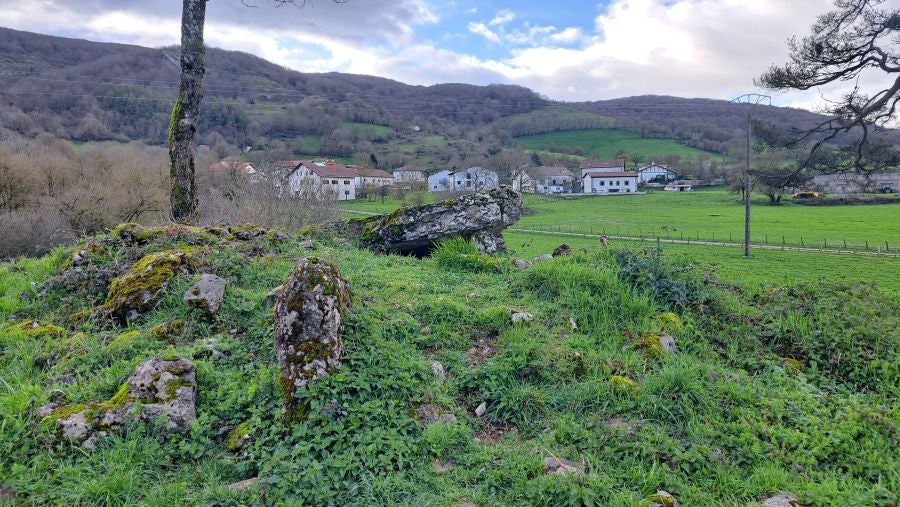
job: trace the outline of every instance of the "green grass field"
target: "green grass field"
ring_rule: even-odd
[[[647,163],[652,159],[660,160],[664,157],[670,155],[677,155],[685,159],[696,159],[702,155],[714,157],[722,156],[680,144],[670,139],[644,138],[637,134],[619,129],[591,129],[587,130],[561,131],[515,138],[523,147],[530,150],[553,151],[552,146],[575,148],[579,147],[583,149],[586,156],[596,156],[603,159],[613,159],[620,150],[628,154],[641,154]]]
[[[764,498],[789,490],[803,506],[891,505],[897,496],[896,428],[900,423],[898,395],[900,300],[878,291],[844,285],[782,289],[716,287],[703,281],[702,274],[658,256],[599,247],[517,270],[508,256],[480,256],[471,244],[451,239],[426,259],[374,254],[315,235],[315,249],[300,248],[300,236],[246,240],[203,232],[167,232],[141,244],[111,236],[54,251],[52,255],[0,265],[0,483],[3,505],[249,505],[598,506],[649,507],[663,489],[684,506],[759,506]],[[345,312],[341,366],[296,391],[293,402],[309,409],[291,425],[282,423],[286,395],[275,352],[272,307],[263,302],[270,290],[284,281],[302,255],[333,262],[352,288],[353,307]],[[145,360],[175,356],[196,365],[196,418],[185,432],[170,432],[159,419],[107,428],[97,415],[131,391],[126,379]],[[105,303],[109,270],[118,277],[148,253],[174,250],[191,256],[191,272],[173,274],[143,314],[126,323],[73,313]],[[181,300],[202,272],[228,279],[221,309],[211,317]],[[77,413],[102,432],[92,449],[66,438],[56,423]],[[581,474],[547,474],[543,463],[556,458],[569,460]],[[82,249],[90,253],[87,268],[67,269],[65,262]],[[63,405],[42,419],[35,410],[53,400]],[[514,251],[543,252],[545,245],[520,246],[511,234]],[[529,312],[531,319],[514,323],[513,312]],[[663,348],[661,334],[675,341],[676,349]],[[229,485],[255,478],[237,492]],[[330,295],[313,280],[320,299]]]
[[[344,122],[341,128],[347,132],[352,133],[355,131],[361,135],[370,135],[373,137],[385,137],[393,132],[393,127],[383,125],[355,122]]]
[[[629,236],[702,239],[721,241],[731,239],[738,241],[743,237],[743,204],[738,197],[718,187],[687,193],[656,191],[647,195],[599,196],[570,199],[548,199],[535,196],[525,196],[525,204],[535,214],[523,217],[518,226],[525,228],[571,228],[576,232],[590,232]],[[900,249],[900,205],[844,206],[806,206],[789,204],[770,206],[765,196],[755,196],[751,219],[753,243],[782,244],[782,238],[789,245],[820,247],[827,242],[828,246],[842,246],[845,239],[849,247],[864,248],[867,240],[872,250],[879,246]]]
[[[526,206],[534,213],[523,217],[514,228],[570,231],[599,234],[672,238],[688,237],[722,241],[731,237],[738,243],[742,237],[743,207],[736,197],[719,188],[688,193],[657,192],[643,195],[565,199],[547,199],[535,196],[525,196]],[[900,259],[881,257],[877,258],[826,253],[753,250],[750,261],[744,259],[740,248],[663,244],[665,251],[682,260],[714,267],[721,278],[730,282],[761,284],[787,284],[802,282],[851,280],[866,283],[874,282],[888,290],[900,292]],[[765,198],[758,198],[753,209],[753,242],[780,244],[782,234],[788,244],[800,245],[801,237],[807,246],[835,245],[842,246],[845,238],[849,247],[863,248],[867,240],[872,250],[886,241],[892,250],[900,246],[900,205],[814,207],[798,205],[767,206]],[[595,239],[526,234],[513,231],[505,232],[511,248],[527,258],[549,252],[563,241],[579,247],[598,244]],[[373,213],[388,213],[403,204],[399,200],[341,203],[342,208]],[[433,199],[433,195],[427,194],[425,203]],[[656,245],[652,240],[643,245]]]

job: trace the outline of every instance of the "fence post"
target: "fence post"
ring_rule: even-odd
[[[805,246],[802,236],[800,237],[801,245],[802,247],[806,247]]]
[[[865,248],[867,252],[869,249],[868,241],[866,239],[865,244]]]
[[[847,249],[847,244],[846,239],[843,239],[844,249]]]
[[[889,249],[888,241],[885,241],[885,245],[887,253],[888,252],[890,252],[890,247]]]
[[[825,239],[823,239],[824,244],[824,248],[827,248],[827,238]]]

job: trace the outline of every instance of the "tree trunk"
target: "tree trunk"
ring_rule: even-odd
[[[170,122],[168,144],[170,160],[170,171],[171,187],[170,198],[172,215],[176,222],[189,223],[197,220],[197,201],[195,181],[194,141],[203,93],[204,55],[203,31],[204,27],[206,0],[183,0],[181,51],[181,77],[178,97],[173,109]]]

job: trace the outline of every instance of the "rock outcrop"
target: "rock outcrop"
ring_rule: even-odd
[[[339,366],[343,353],[342,335],[344,324],[344,313],[351,303],[351,293],[348,283],[341,277],[337,267],[333,263],[310,256],[299,261],[277,295],[275,305],[275,350],[281,371],[280,383],[286,410],[284,417],[285,424],[291,424],[306,415],[308,407],[299,406],[294,394],[317,378],[332,372]]]
[[[128,320],[134,320],[155,303],[166,287],[169,280],[179,273],[186,271],[191,261],[189,253],[178,251],[166,251],[148,254],[135,263],[127,273],[113,280],[109,287],[106,300],[103,309],[117,317]]]
[[[196,372],[195,365],[183,357],[151,359],[139,365],[128,380],[110,400],[55,408],[43,418],[42,423],[53,423],[58,436],[86,447],[92,447],[98,438],[135,420],[151,420],[162,417],[165,421],[165,428],[170,431],[180,431],[186,429],[196,418],[195,408],[197,395]]]
[[[218,310],[224,297],[224,293],[227,282],[226,280],[215,275],[209,274],[202,274],[200,280],[184,293],[183,298],[184,304],[199,308],[209,315],[214,315]]]
[[[423,257],[429,254],[436,244],[447,238],[458,236],[471,240],[486,254],[505,251],[505,244],[502,237],[502,230],[518,221],[522,213],[522,203],[520,195],[508,187],[501,188],[467,195],[423,206],[401,208],[390,214],[352,220],[348,222],[353,233],[357,236],[362,246],[380,253],[393,253]]]

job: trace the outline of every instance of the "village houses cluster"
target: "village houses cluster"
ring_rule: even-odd
[[[596,194],[600,195],[638,193],[640,185],[660,186],[668,190],[685,191],[691,188],[675,184],[678,174],[664,165],[654,163],[631,171],[626,169],[626,159],[609,160],[588,160],[580,162],[579,174],[565,167],[523,167],[503,176],[494,171],[477,166],[460,169],[429,170],[421,166],[407,165],[397,168],[390,173],[380,169],[338,163],[332,160],[287,160],[274,162],[270,171],[261,171],[249,162],[227,160],[209,166],[212,172],[232,171],[243,175],[253,182],[267,182],[296,194],[310,192],[314,195],[337,200],[355,200],[358,196],[389,188],[418,189],[433,192],[475,192],[495,188],[504,183],[523,193],[550,194]]]

